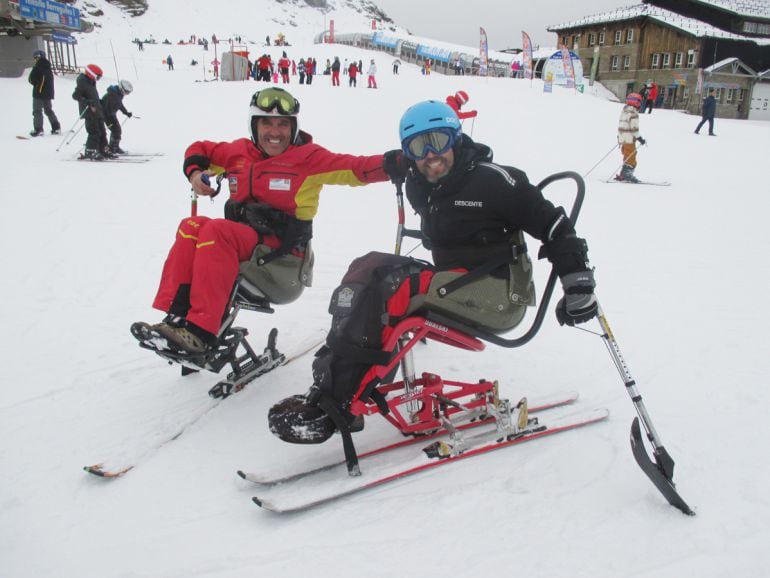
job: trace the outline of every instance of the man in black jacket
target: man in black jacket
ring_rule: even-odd
[[[29,83],[33,85],[33,129],[29,135],[34,137],[43,135],[43,112],[50,122],[52,134],[60,134],[60,124],[52,108],[52,101],[54,97],[54,80],[51,65],[42,50],[37,50],[32,53],[35,62],[28,78]]]
[[[709,125],[709,136],[716,136],[714,132],[714,119],[716,111],[716,105],[715,90],[709,87],[707,96],[704,100],[702,107],[702,119],[694,131],[697,135],[703,126],[707,121]]]
[[[357,419],[348,412],[351,400],[374,378],[374,366],[383,364],[382,346],[397,321],[419,311],[435,311],[464,324],[499,333],[510,330],[522,321],[526,307],[534,305],[531,264],[523,238],[523,232],[543,242],[542,256],[549,258],[561,280],[565,294],[556,307],[558,323],[572,325],[590,320],[597,315],[593,272],[588,266],[586,242],[578,237],[565,211],[544,198],[540,190],[529,182],[524,171],[492,162],[492,150],[462,134],[461,123],[454,111],[445,102],[424,101],[408,109],[399,123],[402,148],[385,154],[384,168],[393,181],[406,180],[406,196],[421,218],[421,230],[425,245],[432,253],[434,265],[395,255],[371,253],[354,261],[331,299],[332,326],[325,347],[318,351],[313,366],[314,382],[306,396],[294,396],[277,403],[269,413],[270,431],[285,441],[296,443],[319,443],[327,440],[339,425],[340,416],[352,432],[362,427],[361,415]]]

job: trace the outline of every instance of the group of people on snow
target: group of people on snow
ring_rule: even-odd
[[[287,443],[321,443],[335,431],[357,431],[363,428],[363,417],[350,412],[351,399],[361,394],[383,354],[382,345],[394,322],[415,312],[436,310],[470,325],[500,333],[519,325],[527,307],[534,304],[531,263],[522,246],[523,231],[544,243],[543,255],[553,264],[565,291],[555,310],[558,322],[569,325],[586,322],[597,315],[593,272],[588,264],[586,242],[578,237],[565,211],[549,202],[520,169],[492,161],[492,149],[465,134],[455,108],[439,100],[420,101],[406,110],[398,123],[399,148],[368,156],[338,154],[321,147],[299,124],[300,103],[290,92],[276,86],[256,91],[249,104],[249,137],[221,142],[203,140],[192,143],[185,152],[182,170],[197,196],[215,196],[210,177],[224,170],[231,190],[222,219],[194,216],[183,219],[162,270],[160,286],[152,305],[166,316],[157,323],[136,322],[131,329],[134,337],[152,335],[174,354],[202,360],[217,348],[223,317],[242,265],[251,267],[251,283],[277,279],[276,269],[295,271],[285,290],[294,298],[299,297],[294,286],[306,282],[314,220],[324,184],[359,186],[386,181],[405,182],[407,198],[420,217],[422,234],[433,255],[433,263],[373,251],[354,261],[331,297],[331,327],[325,344],[316,354],[308,392],[281,400],[269,411],[269,429]],[[492,261],[498,264],[446,295],[441,288]],[[395,280],[386,291],[377,280]]]
[[[120,146],[122,135],[122,128],[117,116],[119,111],[129,118],[134,115],[124,107],[123,98],[134,90],[132,84],[126,80],[121,80],[118,84],[109,86],[104,95],[100,98],[95,84],[103,76],[103,71],[98,65],[90,64],[76,77],[76,87],[71,97],[78,102],[79,120],[83,120],[87,135],[83,159],[102,160],[126,153]],[[52,107],[54,96],[54,77],[51,65],[43,50],[35,50],[33,54],[34,64],[27,79],[33,87],[33,130],[29,133],[33,138],[44,135],[43,113],[47,117],[51,128],[51,134],[61,134],[61,125]],[[110,133],[109,141],[107,137],[108,128]]]
[[[348,86],[353,87],[357,86],[358,75],[363,73],[363,64],[361,60],[349,62],[345,58],[344,65],[336,55],[333,60],[327,58],[323,71],[319,72],[319,64],[314,57],[301,58],[298,62],[287,57],[285,50],[276,64],[271,55],[264,53],[253,62],[248,61],[249,76],[258,81],[286,84],[290,84],[292,76],[298,76],[298,84],[312,84],[314,77],[319,74],[330,77],[332,86],[340,86],[340,74],[348,77]],[[369,88],[377,88],[376,76],[378,67],[372,58],[366,72]],[[394,64],[394,74],[397,74],[397,65]]]
[[[159,288],[152,305],[166,316],[157,323],[136,322],[132,334],[159,336],[170,352],[202,360],[218,348],[223,317],[244,264],[249,264],[255,277],[271,283],[293,271],[284,296],[272,300],[283,304],[297,298],[296,284],[308,285],[307,272],[312,266],[313,225],[324,184],[359,186],[381,182],[405,183],[407,199],[420,218],[422,235],[434,263],[373,251],[352,262],[330,300],[331,326],[325,344],[316,354],[307,392],[280,400],[269,412],[269,429],[287,443],[321,443],[338,430],[357,431],[363,428],[363,416],[351,413],[351,400],[363,393],[383,355],[382,346],[397,320],[415,313],[435,310],[467,325],[498,333],[516,328],[535,299],[530,258],[521,251],[524,232],[542,242],[541,256],[549,260],[561,280],[563,295],[556,307],[557,322],[571,326],[589,321],[597,315],[594,274],[588,263],[586,242],[578,236],[564,209],[553,205],[519,168],[494,162],[491,147],[474,141],[462,128],[462,119],[475,118],[478,111],[461,111],[470,98],[462,89],[442,100],[419,101],[404,112],[398,124],[399,148],[368,156],[333,153],[314,141],[312,135],[299,127],[300,101],[285,89],[273,86],[254,92],[249,104],[249,136],[231,141],[196,141],[187,147],[181,169],[196,195],[214,197],[217,193],[209,179],[224,171],[231,191],[221,219],[194,215],[183,219],[162,270]],[[95,86],[104,74],[100,66],[90,63],[76,79],[75,98],[88,135],[85,157],[97,160],[122,152],[118,110],[130,118],[122,99],[134,89],[126,79],[108,87],[101,99]],[[652,92],[628,94],[619,119],[618,140],[624,160],[618,180],[636,182],[636,145],[647,142],[639,133],[639,111]],[[37,50],[29,81],[33,86],[33,137],[43,133],[43,113],[48,117],[53,134],[62,129],[52,108],[53,76],[45,54]],[[695,133],[708,121],[712,136],[715,101],[712,88],[704,104],[704,116]],[[315,60],[307,58],[296,67],[310,84],[315,70]],[[447,295],[445,287],[492,262],[497,265],[471,277]],[[328,67],[337,86],[342,65],[337,57]],[[291,62],[285,56],[277,64],[286,84]],[[361,62],[346,66],[353,87]],[[368,71],[370,88],[376,88],[374,59]],[[384,278],[395,280],[387,290],[373,284]]]

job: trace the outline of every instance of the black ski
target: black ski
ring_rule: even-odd
[[[647,476],[671,505],[688,515],[694,516],[695,513],[680,496],[675,487],[673,480],[673,472],[674,462],[663,447],[657,448],[655,452],[656,463],[650,459],[645,449],[640,426],[639,417],[633,420],[630,439],[633,454],[636,461]]]

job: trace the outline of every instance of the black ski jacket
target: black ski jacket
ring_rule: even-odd
[[[464,134],[459,146],[454,147],[455,159],[451,172],[437,183],[429,183],[413,166],[406,179],[406,194],[409,201],[421,218],[421,231],[425,238],[424,245],[432,251],[435,265],[441,269],[460,267],[470,269],[510,253],[512,245],[520,230],[545,243],[546,247],[554,240],[575,235],[574,229],[562,208],[558,208],[544,198],[540,190],[530,183],[525,173],[517,168],[492,163],[493,153],[488,146],[473,141]],[[577,248],[570,258],[552,259],[559,275],[586,269],[586,254]]]
[[[117,112],[120,111],[127,116],[130,114],[123,104],[123,100],[124,96],[118,85],[110,85],[101,100],[101,105],[106,121],[117,120]]]
[[[32,96],[35,98],[50,100],[54,99],[54,81],[53,74],[50,62],[46,58],[42,57],[37,59],[33,66],[28,78],[29,83],[33,85]]]
[[[100,99],[96,87],[96,81],[88,77],[85,73],[80,73],[76,80],[76,87],[72,97],[79,103],[79,112],[82,116],[84,111],[88,106],[94,106],[97,108],[96,113],[101,116],[102,115]]]

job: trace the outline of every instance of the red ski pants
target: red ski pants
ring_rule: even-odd
[[[153,303],[154,308],[168,312],[182,284],[190,284],[190,309],[186,317],[188,321],[214,335],[218,333],[230,296],[238,275],[240,262],[249,260],[258,241],[257,232],[247,225],[224,219],[203,217],[188,217],[180,223],[176,236],[163,268],[159,289]]]

